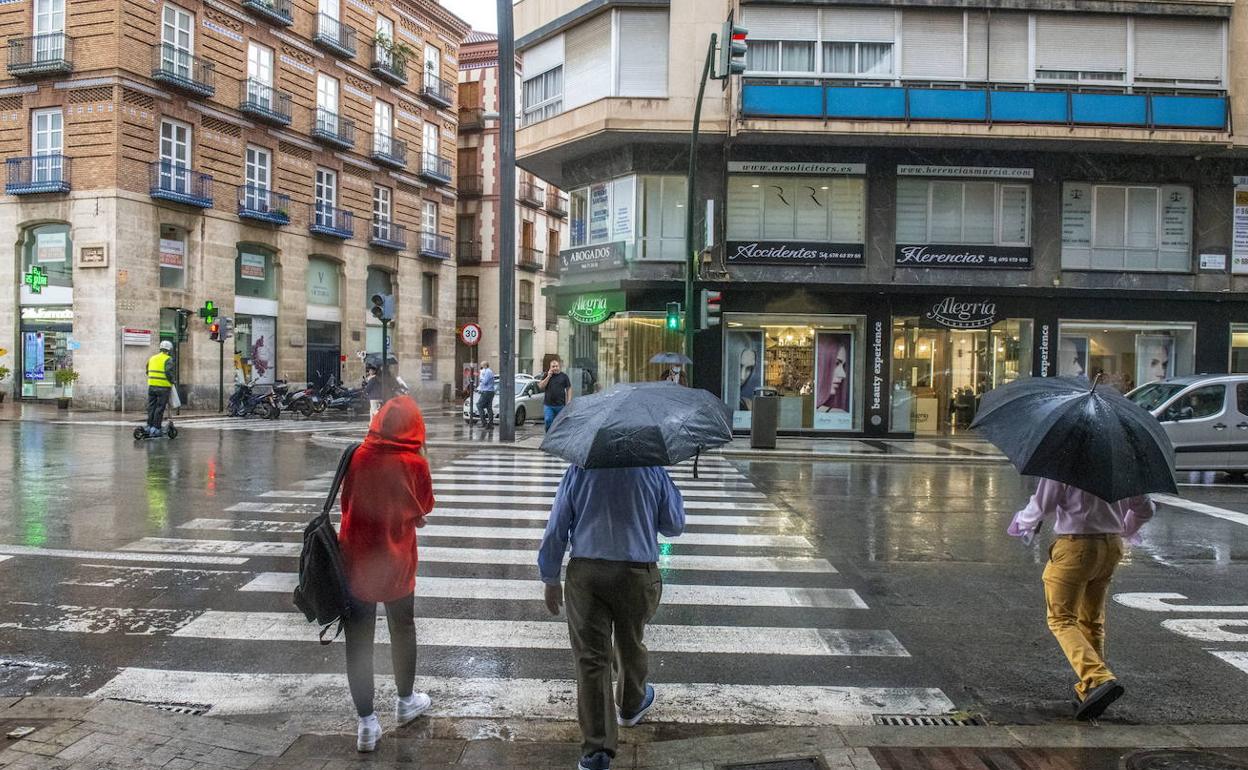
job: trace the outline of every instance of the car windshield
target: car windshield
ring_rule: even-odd
[[[532,384],[532,380],[517,380],[515,383],[515,388],[516,396],[519,397],[523,395],[526,388]]]
[[[1147,410],[1153,411],[1183,389],[1184,385],[1168,383],[1150,383],[1134,390],[1126,396],[1133,402]]]

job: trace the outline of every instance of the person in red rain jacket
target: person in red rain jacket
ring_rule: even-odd
[[[345,625],[348,683],[358,715],[357,750],[373,751],[382,731],[374,709],[373,647],[378,603],[384,603],[390,635],[394,674],[399,698],[395,708],[398,726],[412,721],[432,705],[428,695],[414,692],[416,653],[414,597],[417,556],[416,528],[422,527],[435,502],[429,465],[424,455],[425,425],[419,408],[412,398],[404,396],[389,400],[372,419],[368,435],[353,456],[342,485],[342,515],[339,539],[352,601],[352,613]]]

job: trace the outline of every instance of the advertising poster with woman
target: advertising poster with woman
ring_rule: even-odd
[[[1173,338],[1165,335],[1154,335],[1138,334],[1135,340],[1136,368],[1136,386],[1159,381],[1174,376],[1173,357]]]
[[[725,377],[724,400],[733,410],[733,428],[744,428],[750,427],[750,414],[755,389],[761,387],[763,382],[763,332],[759,330],[745,331],[729,331],[725,333]]]
[[[853,335],[849,333],[818,333],[816,337],[815,409],[813,427],[820,430],[851,430],[853,421],[852,387]]]

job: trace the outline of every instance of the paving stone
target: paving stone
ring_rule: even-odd
[[[469,741],[458,761],[460,765],[477,765],[500,767],[511,767],[519,765],[550,764],[560,764],[566,767],[575,767],[581,755],[580,744],[558,743],[516,743],[497,741]],[[629,765],[634,764],[634,753],[628,746],[620,746],[620,761]]]
[[[1189,745],[1189,737],[1167,726],[1106,725],[1078,724],[1063,728],[1051,726],[1013,726],[1006,728],[1023,746],[1046,748],[1151,748],[1184,747]]]
[[[1173,731],[1187,738],[1191,746],[1195,747],[1218,748],[1233,748],[1248,747],[1248,725],[1180,725],[1172,727]]]
[[[79,719],[97,703],[97,701],[81,698],[31,696],[22,698],[5,709],[4,715],[5,719],[22,718]]]
[[[844,746],[843,736],[834,728],[784,728],[767,731],[657,742],[638,745],[636,762],[641,767],[665,767],[678,766],[684,763],[714,763],[756,761],[782,756],[813,756],[825,750]]]
[[[261,730],[208,717],[174,714],[139,704],[101,700],[83,716],[84,720],[123,728],[137,724],[142,724],[147,732],[172,738],[183,737],[205,744],[265,756],[280,756],[297,737],[283,732]]]
[[[1007,747],[1025,745],[1009,728],[989,726],[981,727],[897,727],[875,726],[841,726],[838,730],[844,738],[845,745],[856,747],[886,746],[925,747]]]

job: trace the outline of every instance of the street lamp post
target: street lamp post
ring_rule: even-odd
[[[499,198],[500,214],[499,251],[499,289],[500,327],[499,394],[500,401],[499,430],[500,441],[512,443],[515,439],[514,400],[515,357],[514,351],[516,328],[515,309],[515,60],[512,11],[512,0],[497,0],[499,81]]]

